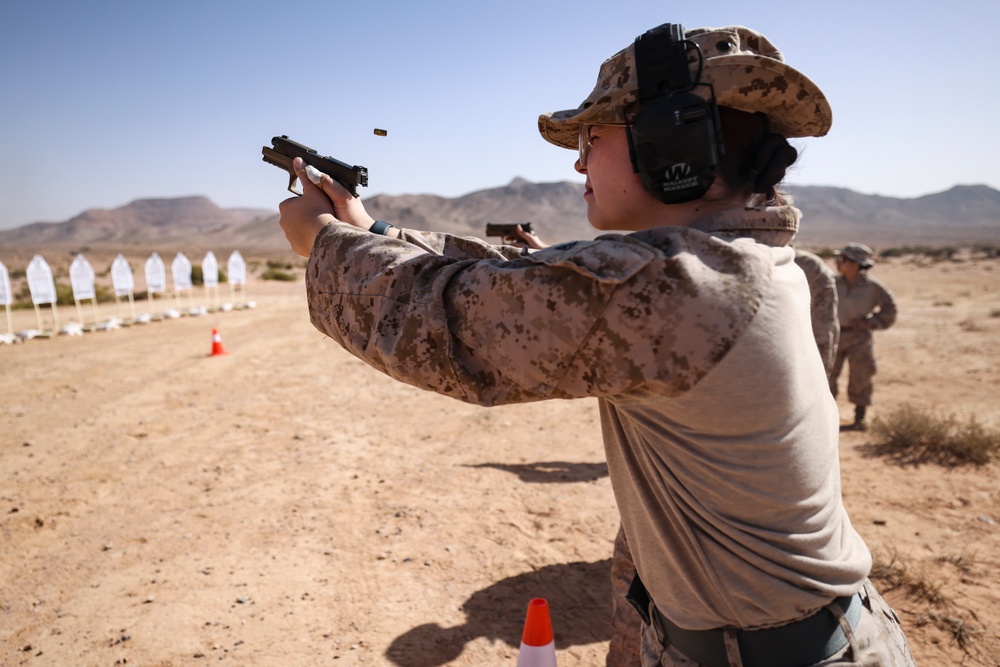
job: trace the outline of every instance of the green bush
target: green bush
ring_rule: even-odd
[[[879,251],[877,256],[884,258],[900,257],[914,255],[927,257],[936,261],[952,260],[959,250],[955,247],[907,246],[902,247],[890,248]]]
[[[298,279],[294,274],[284,271],[272,268],[265,271],[260,277],[264,280],[289,281],[294,281]]]
[[[204,277],[203,270],[201,265],[193,265],[191,275],[192,286],[204,286]],[[218,274],[218,280],[219,284],[227,283],[228,279],[224,270],[219,267]]]
[[[973,245],[972,252],[978,255],[990,259],[1000,258],[1000,245],[986,244]]]
[[[822,248],[814,251],[814,254],[824,259],[832,259],[836,257],[837,253],[837,249],[826,247]]]

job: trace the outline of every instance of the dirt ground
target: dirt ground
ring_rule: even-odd
[[[605,468],[595,401],[560,401],[487,409],[470,406],[390,381],[326,340],[308,323],[303,284],[251,281],[246,292],[258,307],[0,347],[0,665],[58,666],[303,665],[478,666],[515,665],[527,601],[544,596],[550,604],[560,667],[603,665],[609,638],[609,561],[618,518]],[[841,446],[845,501],[853,521],[875,553],[924,587],[879,585],[900,616],[919,665],[999,665],[1000,656],[1000,464],[981,467],[902,466],[871,455],[863,433],[844,433]],[[896,258],[872,270],[899,298],[898,326],[877,335],[876,417],[903,403],[1000,427],[1000,261],[972,261],[932,264]],[[35,327],[35,312],[15,311],[15,330]],[[210,357],[212,328],[218,328],[227,355]],[[76,318],[73,308],[60,308],[62,321]],[[112,304],[101,306],[102,318],[116,315]],[[849,421],[851,407],[841,399],[842,419]]]

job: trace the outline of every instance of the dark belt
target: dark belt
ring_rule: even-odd
[[[735,630],[743,667],[801,667],[822,661],[844,648],[849,642],[833,613],[824,607],[812,616],[777,627],[755,630]],[[686,657],[708,667],[729,667],[724,637],[725,629],[689,630],[678,627],[657,610],[653,604],[646,604],[647,613],[640,610],[643,594],[648,602],[648,595],[637,574],[627,597],[649,626],[653,620],[664,633],[664,644],[673,646]],[[859,594],[837,598],[833,602],[843,609],[852,629],[856,629],[861,615],[861,602]],[[643,589],[637,590],[636,581]],[[656,617],[651,619],[650,612]]]

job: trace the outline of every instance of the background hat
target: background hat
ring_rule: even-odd
[[[873,251],[865,245],[858,243],[851,243],[846,245],[843,249],[837,251],[837,255],[843,256],[850,260],[855,262],[860,265],[863,269],[871,268],[875,264],[872,260]]]
[[[763,112],[769,117],[772,131],[788,137],[824,136],[832,125],[832,111],[822,91],[807,77],[785,63],[782,54],[763,34],[742,26],[686,30],[685,37],[697,43],[703,54],[702,82],[713,84],[717,105],[749,112]],[[601,66],[595,88],[578,108],[543,114],[539,117],[539,131],[546,140],[561,147],[578,149],[579,123],[625,125],[623,109],[638,99],[638,78],[636,74],[635,48],[633,43],[604,62]],[[693,77],[697,71],[697,54],[692,49],[688,55]],[[692,92],[706,99],[710,96],[706,87],[697,85]]]

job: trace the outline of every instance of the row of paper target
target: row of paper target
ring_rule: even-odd
[[[136,314],[133,296],[135,281],[131,266],[122,254],[118,254],[112,263],[110,271],[116,303],[120,310],[123,299],[127,299],[129,314],[98,322],[96,305],[97,295],[95,282],[96,276],[92,266],[83,254],[77,254],[70,266],[70,280],[79,322],[71,322],[61,328],[58,318],[56,285],[51,267],[41,255],[34,255],[25,272],[29,292],[35,309],[39,329],[27,329],[14,333],[10,309],[14,302],[9,273],[5,265],[0,261],[0,305],[6,308],[8,334],[0,334],[0,343],[19,342],[37,337],[48,337],[55,333],[79,335],[86,331],[114,329],[124,325],[178,317],[182,315],[205,315],[210,310],[232,310],[233,303],[218,303],[219,263],[213,252],[208,251],[201,266],[204,287],[207,296],[214,296],[215,303],[198,306],[193,305],[192,263],[182,252],[178,252],[171,263],[170,274],[178,308],[169,308],[159,313],[153,313],[154,296],[168,292],[166,265],[158,253],[153,252],[143,265],[147,297],[150,307],[148,313]],[[232,251],[227,263],[229,285],[234,297],[242,293],[243,301],[238,307],[251,309],[255,304],[245,299],[246,263],[239,251]],[[51,305],[53,325],[49,330],[43,325],[40,306]],[[89,300],[94,314],[93,322],[88,324],[81,304]],[[182,312],[181,295],[187,295],[189,307]]]

